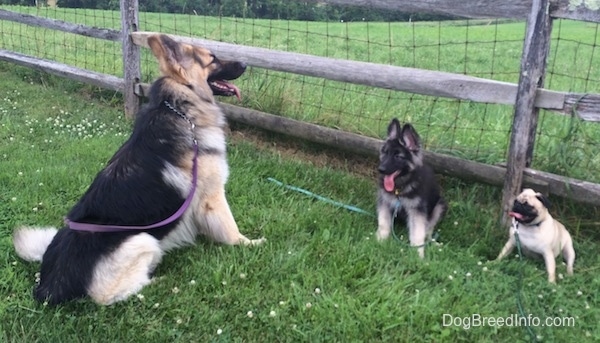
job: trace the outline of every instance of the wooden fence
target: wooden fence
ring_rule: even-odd
[[[515,84],[450,73],[342,60],[183,37],[173,37],[181,41],[205,46],[224,58],[245,60],[250,66],[418,94],[467,100],[476,102],[514,105],[514,117],[506,166],[489,165],[426,151],[426,160],[437,172],[471,181],[503,186],[503,216],[512,199],[522,186],[532,186],[551,194],[600,206],[600,185],[530,169],[539,109],[545,109],[570,116],[575,115],[586,121],[600,121],[600,94],[580,94],[545,90],[543,86],[553,18],[564,18],[600,22],[600,11],[586,2],[563,0],[513,0],[509,2],[472,0],[457,2],[450,0],[325,0],[324,3],[399,9],[409,12],[437,13],[467,18],[498,18],[527,19],[527,27],[523,49],[519,83]],[[57,20],[0,10],[0,20],[7,20],[102,39],[121,42],[123,47],[124,79],[0,49],[0,59],[124,93],[125,112],[129,117],[135,113],[148,85],[140,83],[140,47],[147,47],[148,32],[138,32],[138,0],[121,0],[121,31],[76,25]],[[380,140],[222,103],[224,110],[230,120],[367,155],[378,155]]]

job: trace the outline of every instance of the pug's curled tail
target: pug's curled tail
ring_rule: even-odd
[[[57,228],[47,227],[43,228],[31,227],[20,227],[13,233],[13,243],[18,256],[27,261],[41,261],[44,254],[57,232]]]

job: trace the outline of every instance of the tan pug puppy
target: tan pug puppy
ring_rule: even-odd
[[[511,252],[516,245],[515,231],[517,231],[523,252],[528,255],[540,256],[544,259],[548,275],[548,281],[552,283],[556,282],[555,269],[555,260],[561,252],[567,264],[567,274],[573,275],[573,266],[576,254],[574,250],[571,236],[566,229],[563,224],[553,218],[548,211],[550,204],[547,198],[531,189],[525,189],[519,194],[514,202],[512,210],[509,214],[513,218],[513,224],[510,230],[509,239],[500,253],[496,260],[500,260]]]

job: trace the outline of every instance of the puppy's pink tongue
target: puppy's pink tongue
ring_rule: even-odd
[[[398,172],[394,172],[393,174],[387,175],[384,176],[383,185],[384,185],[384,189],[389,192],[393,192],[395,188],[395,177],[400,173]]]
[[[510,214],[508,215],[517,219],[522,219],[523,217],[523,215],[519,213],[515,212],[512,212],[512,211],[507,214]]]

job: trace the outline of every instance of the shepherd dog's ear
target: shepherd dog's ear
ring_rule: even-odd
[[[415,152],[420,150],[420,138],[413,126],[410,124],[405,124],[402,129],[402,134],[401,132],[402,141],[408,150]]]
[[[168,36],[166,35],[153,35],[148,38],[148,44],[152,52],[159,62],[160,70],[162,75],[170,77],[174,79],[179,83],[186,85],[188,84],[187,77],[185,70],[182,65],[185,58],[184,52],[180,44]]]
[[[550,209],[551,205],[551,203],[549,199],[545,196],[542,194],[538,192],[537,194],[536,192],[536,198],[548,209]]]
[[[393,118],[388,126],[388,131],[387,129],[388,135],[387,139],[399,139],[400,137],[400,133],[401,129],[400,124],[397,118]]]

